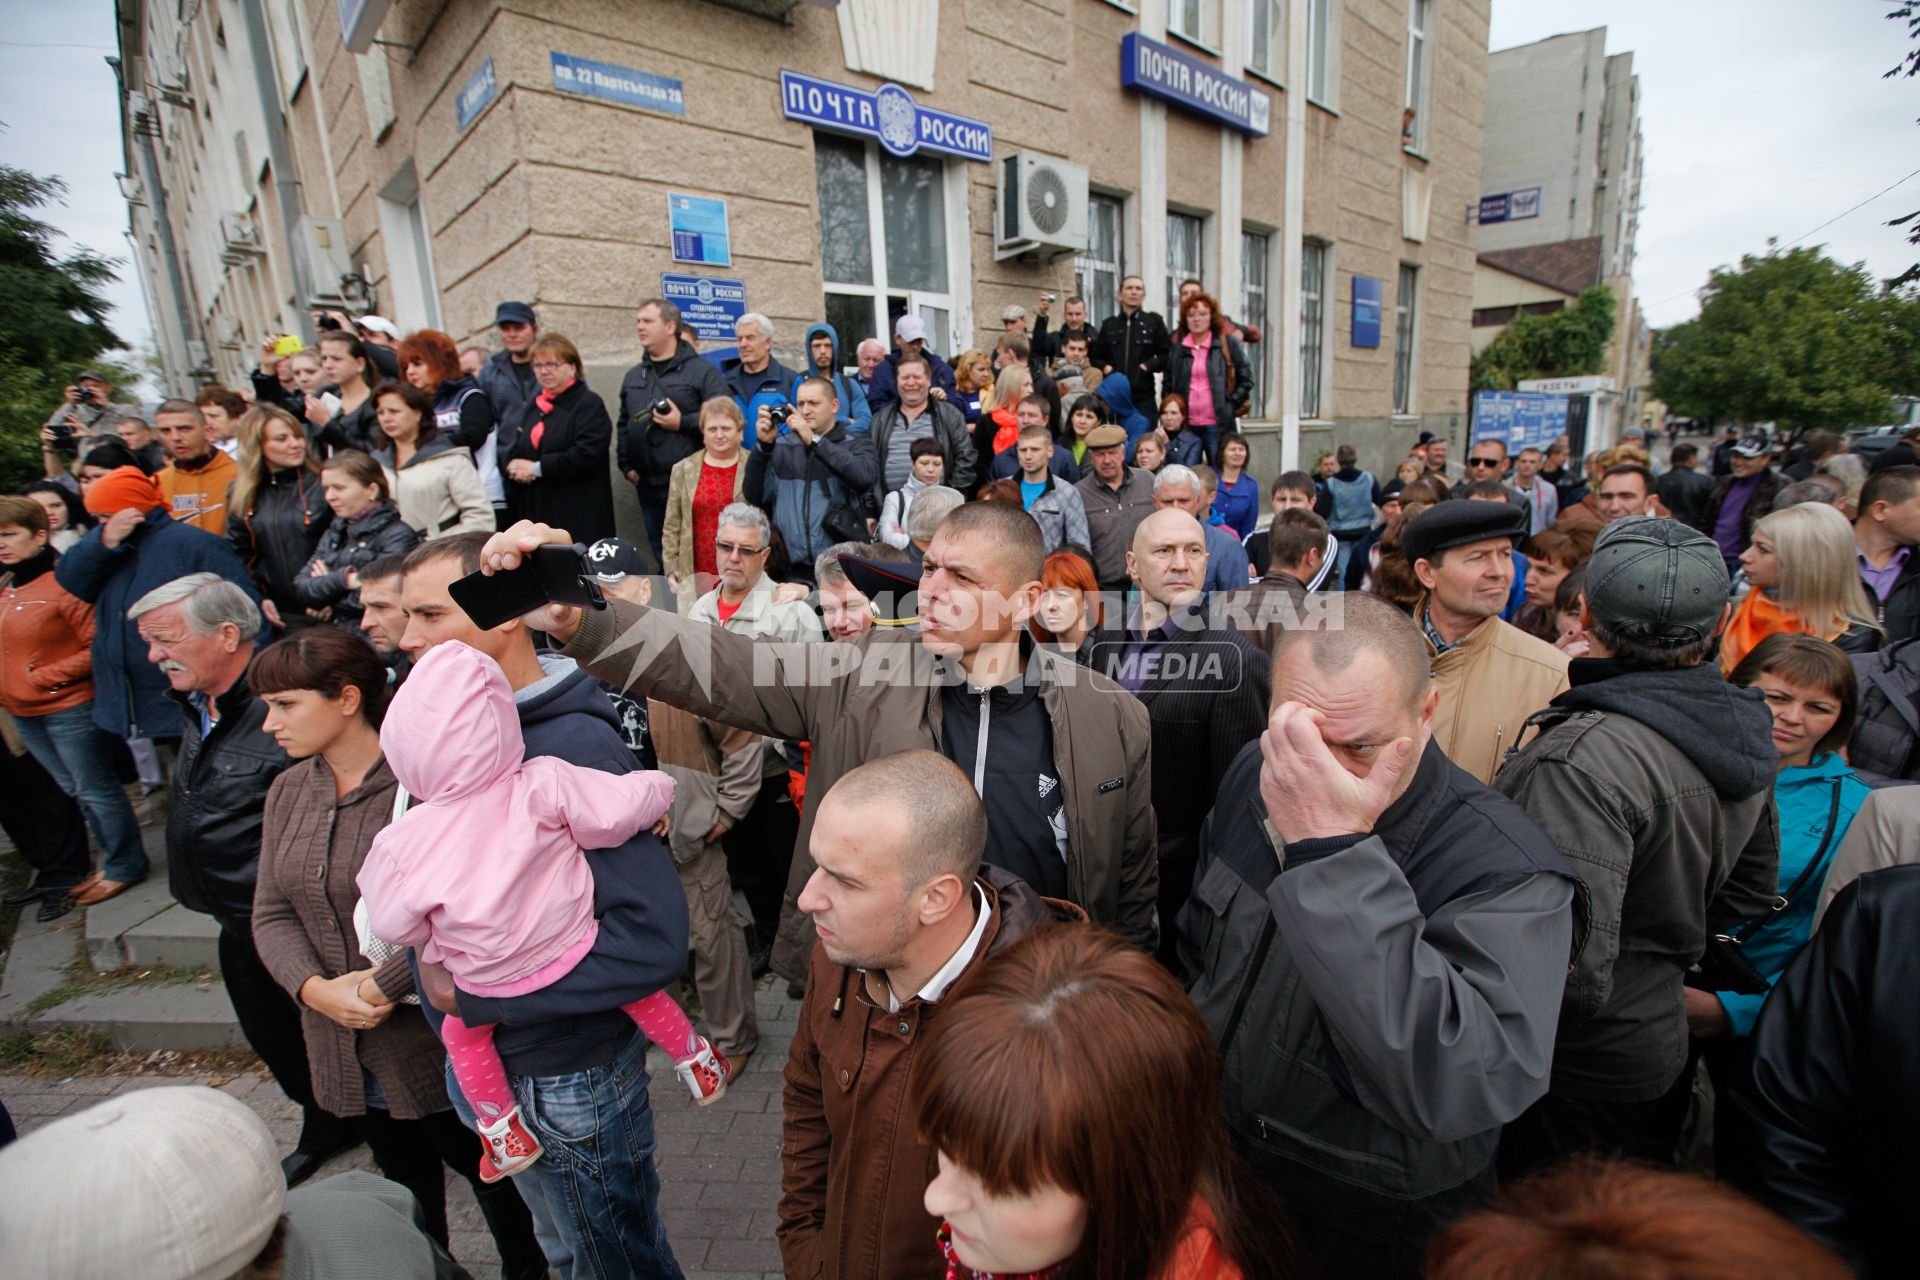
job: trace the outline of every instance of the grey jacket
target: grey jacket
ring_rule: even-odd
[[[1066,546],[1088,549],[1089,535],[1085,507],[1077,489],[1049,473],[1047,489],[1033,503],[1028,512],[1041,527],[1046,551],[1050,554]]]
[[[1190,991],[1222,1050],[1225,1118],[1241,1152],[1296,1216],[1340,1232],[1375,1214],[1415,1238],[1486,1189],[1499,1131],[1545,1093],[1567,964],[1575,939],[1576,883],[1566,863],[1522,812],[1447,760],[1430,742],[1406,789],[1367,835],[1283,845],[1259,798],[1260,746],[1249,743],[1228,771],[1201,836],[1202,858],[1192,899],[1180,917],[1182,961],[1200,976]]]
[[[1568,980],[1552,1080],[1554,1092],[1599,1101],[1644,1101],[1663,1096],[1686,1066],[1689,1042],[1684,1013],[1683,974],[1702,957],[1709,936],[1768,910],[1778,888],[1778,818],[1772,792],[1779,757],[1771,742],[1771,720],[1758,691],[1729,686],[1711,664],[1680,671],[1621,670],[1609,660],[1579,659],[1568,671],[1574,686],[1527,722],[1540,733],[1502,768],[1493,785],[1525,810],[1576,868],[1592,900],[1592,934]]]

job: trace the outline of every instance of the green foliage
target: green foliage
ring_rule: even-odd
[[[1582,292],[1571,306],[1547,315],[1521,315],[1507,325],[1471,363],[1471,387],[1475,390],[1514,390],[1519,380],[1550,377],[1572,377],[1600,372],[1606,347],[1614,331],[1615,300],[1610,289],[1597,285]]]
[[[0,309],[0,488],[10,490],[40,474],[39,430],[81,368],[101,366],[101,355],[124,345],[107,323],[111,307],[102,290],[116,278],[116,262],[83,247],[61,258],[57,252],[58,230],[34,215],[36,210],[62,199],[66,185],[56,178],[42,177],[0,164],[0,297],[7,301]]]
[[[1908,3],[1899,5],[1885,16],[1888,20],[1905,25],[1909,45],[1896,65],[1884,74],[1883,79],[1920,77],[1920,5]],[[1908,244],[1920,246],[1920,210],[1888,221],[1886,225],[1893,227],[1908,227]],[[1894,288],[1920,283],[1920,263],[1916,263],[1887,283]]]
[[[1895,350],[1895,334],[1920,326],[1912,293],[1878,290],[1863,266],[1843,267],[1814,247],[1743,256],[1738,268],[1716,268],[1702,294],[1699,316],[1658,335],[1653,351],[1653,393],[1681,415],[1708,420],[1775,421],[1788,430],[1843,429],[1890,419],[1892,395],[1911,374],[1914,355]]]

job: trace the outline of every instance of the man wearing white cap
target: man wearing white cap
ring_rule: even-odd
[[[932,399],[945,400],[957,396],[954,371],[940,355],[926,349],[927,331],[925,323],[919,316],[909,314],[900,317],[894,327],[895,349],[874,368],[868,394],[871,409],[876,418],[885,407],[898,402],[897,369],[900,358],[910,352],[924,355],[933,374]]]
[[[206,1087],[168,1087],[131,1091],[49,1124],[0,1151],[0,1235],[11,1275],[46,1277],[142,1276],[157,1280],[226,1280],[258,1262],[280,1264],[268,1272],[288,1279],[375,1274],[400,1280],[440,1280],[465,1274],[421,1227],[417,1203],[406,1189],[366,1171],[349,1172],[289,1193],[280,1174],[276,1142],[261,1118],[242,1102]],[[87,1204],[111,1207],[105,1212],[75,1211]]]

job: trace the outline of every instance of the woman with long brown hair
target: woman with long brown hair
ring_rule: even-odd
[[[1026,1275],[1062,1280],[1259,1280],[1305,1274],[1278,1211],[1231,1151],[1219,1111],[1220,1070],[1214,1043],[1199,1012],[1174,979],[1150,955],[1109,931],[1081,925],[1044,926],[984,961],[954,992],[943,1018],[930,1029],[914,1074],[912,1099],[922,1139],[937,1153],[938,1173],[924,1196],[953,1280]]]
[[[1365,589],[1410,613],[1423,591],[1401,547],[1405,526],[1416,516],[1444,498],[1440,491],[1444,484],[1428,477],[1406,486],[1399,492],[1400,512],[1382,532],[1376,549],[1378,559],[1373,565]]]
[[[292,586],[304,574],[333,518],[304,426],[288,410],[262,402],[244,414],[240,423],[237,474],[230,491],[226,538],[248,569],[262,597],[262,612],[274,627],[281,630],[309,625],[312,621]]]

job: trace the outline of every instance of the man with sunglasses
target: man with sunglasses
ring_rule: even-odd
[[[1466,477],[1469,482],[1492,480],[1500,482],[1508,502],[1527,516],[1526,531],[1532,532],[1532,503],[1527,497],[1512,486],[1508,478],[1511,462],[1506,442],[1489,436],[1478,441],[1473,445],[1466,463],[1467,472]]]

